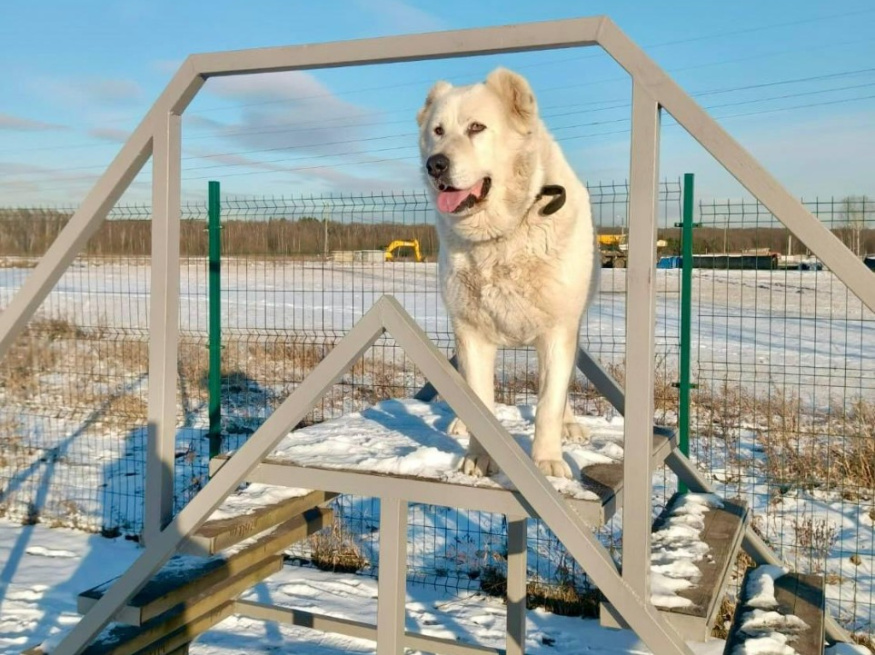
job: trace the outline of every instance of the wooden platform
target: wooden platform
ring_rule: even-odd
[[[275,567],[277,571],[282,562],[281,551],[330,524],[334,516],[330,509],[313,507],[309,509],[275,527],[269,532],[232,552],[205,558],[186,555],[176,555],[141,589],[115,617],[115,621],[139,627],[174,608],[191,605],[206,589],[216,593],[225,584],[252,567],[266,560],[276,560]],[[77,609],[83,615],[104,595],[115,580],[111,580],[78,595]]]
[[[803,621],[808,627],[792,637],[788,644],[800,655],[822,655],[825,647],[825,627],[824,623],[825,603],[824,584],[822,576],[794,573],[788,573],[775,580],[775,598],[778,604],[775,611],[784,616],[794,615]],[[730,632],[723,655],[730,655],[748,639],[755,638],[755,634],[746,634],[741,628],[745,614],[753,609],[746,605],[749,578],[755,569],[750,569],[746,574]]]
[[[405,481],[404,495],[409,501],[483,511],[515,516],[532,516],[529,506],[521,494],[499,478],[476,478],[469,476],[455,475],[448,479],[428,478],[386,473],[375,470],[332,468],[301,465],[293,461],[268,457],[248,475],[248,481],[274,485],[293,484],[308,487],[329,489],[333,492],[373,497],[398,494],[396,484],[400,479]],[[623,466],[621,460],[610,463],[590,465],[581,469],[579,481],[566,484],[564,480],[554,479],[554,485],[586,522],[595,526],[603,524],[622,506]],[[657,427],[654,434],[652,458],[654,467],[662,463],[676,443],[675,432],[669,428]],[[210,470],[212,476],[232,456],[228,454],[211,459]],[[586,498],[574,497],[582,495],[581,491],[585,492]]]
[[[702,575],[693,587],[676,592],[678,596],[692,602],[688,607],[658,608],[668,620],[687,640],[704,641],[708,638],[717,615],[736,556],[740,547],[749,516],[746,505],[738,502],[723,500],[721,508],[710,508],[704,516],[704,525],[699,538],[709,546],[708,556],[696,563]],[[602,603],[601,623],[608,627],[627,627],[610,603]],[[661,529],[681,495],[675,494],[652,526],[654,532]]]
[[[210,519],[185,541],[179,550],[179,553],[208,557],[244,541],[272,527],[285,522],[301,514],[306,510],[326,502],[337,495],[321,491],[306,491],[303,495],[287,498],[267,505],[255,498],[251,499],[249,504],[237,502],[230,507],[220,506],[221,518]],[[247,495],[248,490],[243,490],[234,496],[238,499]]]

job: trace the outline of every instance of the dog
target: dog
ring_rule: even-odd
[[[541,472],[551,477],[573,477],[562,455],[562,440],[586,442],[590,436],[574,418],[567,393],[574,371],[581,320],[596,288],[599,273],[595,228],[588,194],[539,116],[536,99],[525,77],[500,67],[489,74],[484,82],[458,88],[442,80],[433,85],[417,115],[423,173],[437,211],[436,224],[439,241],[439,277],[441,291],[454,332],[459,372],[487,407],[494,411],[494,364],[498,348],[534,345],[538,356],[539,386],[532,457]],[[498,468],[472,434],[460,470],[471,475],[482,476],[494,474]],[[464,437],[467,427],[456,417],[447,431]]]

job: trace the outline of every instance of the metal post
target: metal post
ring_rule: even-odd
[[[526,628],[527,564],[527,517],[507,517],[507,537],[508,545],[507,568],[507,598],[506,655],[524,655],[525,651]]]
[[[397,498],[385,497],[380,499],[380,536],[379,569],[378,574],[377,655],[403,655],[404,650],[406,590],[407,501]]]
[[[208,263],[209,277],[209,335],[208,339],[209,351],[208,411],[209,419],[209,455],[211,459],[221,453],[221,287],[221,279],[220,275],[221,261],[220,182],[211,180],[208,184],[208,231],[209,253]]]
[[[694,175],[688,172],[684,177],[683,192],[682,247],[681,321],[680,348],[679,413],[679,450],[689,458],[690,404],[690,390],[695,387],[691,383],[691,355],[692,283],[693,253]],[[686,484],[680,479],[678,483],[678,491],[685,494],[688,490]]]
[[[148,418],[147,464],[145,487],[144,541],[149,545],[172,519],[173,512],[176,423],[179,308],[179,278],[181,154],[181,116],[173,111],[158,116],[155,125],[153,153],[152,226]]]
[[[622,577],[646,604],[650,598],[650,544],[652,467],[650,454],[652,445],[654,406],[655,299],[655,246],[657,222],[659,105],[642,84],[635,80],[632,93],[632,128],[629,207],[629,226],[626,313],[626,404],[624,439],[624,491]]]

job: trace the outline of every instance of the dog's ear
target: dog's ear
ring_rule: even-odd
[[[504,102],[515,122],[519,124],[523,132],[527,133],[531,131],[537,114],[537,106],[535,98],[530,86],[524,77],[505,68],[497,68],[486,77],[486,86],[494,91]]]
[[[427,95],[424,105],[417,113],[416,119],[419,126],[421,126],[430,107],[435,100],[452,88],[452,83],[441,80],[436,82]]]

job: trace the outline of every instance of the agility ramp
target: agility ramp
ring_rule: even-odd
[[[149,375],[149,455],[147,465],[145,551],[132,568],[108,589],[53,652],[63,655],[79,654],[236,487],[251,474],[327,388],[384,330],[390,332],[477,436],[513,484],[528,512],[543,519],[605,594],[614,612],[657,653],[689,653],[682,637],[650,603],[650,531],[653,428],[654,285],[659,118],[664,108],[874,312],[875,292],[868,269],[606,17],[597,17],[491,28],[332,43],[192,55],[185,62],[0,317],[0,355],[4,354],[140,169],[151,156],[153,169],[152,281]],[[392,300],[381,300],[216,475],[182,512],[172,517],[179,284],[180,174],[180,126],[182,113],[208,77],[406,61],[597,45],[602,47],[632,76],[632,137],[629,208],[630,224],[627,300],[627,368],[641,373],[626,380],[624,393],[585,356],[582,362],[596,385],[617,405],[625,407],[625,452],[646,454],[626,457],[623,462],[624,544],[621,572],[593,536],[590,527],[535,468],[457,374]],[[399,545],[387,536],[386,565],[394,574],[380,586],[378,653],[400,653],[405,645],[399,606],[403,607],[403,559]],[[406,502],[400,485],[387,484],[381,533],[397,535],[404,523]],[[666,461],[695,490],[708,487],[684,458],[673,450]],[[759,562],[775,558],[749,529],[743,543]],[[847,638],[837,625],[826,623],[830,639]]]

